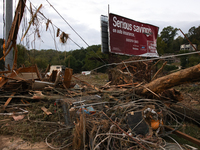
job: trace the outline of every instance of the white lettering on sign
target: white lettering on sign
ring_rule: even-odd
[[[152,34],[151,31],[151,29],[149,28],[139,26],[135,25],[133,25],[133,31],[136,32],[140,33],[144,33],[148,35]]]
[[[130,36],[135,37],[134,33],[129,32],[125,31],[123,31],[123,34],[126,35]]]
[[[135,32],[139,33],[143,33],[147,35],[148,36],[152,34],[151,28],[147,27],[140,26],[136,25],[133,25],[130,23],[125,22],[124,19],[120,20],[119,21],[115,15],[113,18],[113,26],[119,28]],[[133,34],[132,36],[134,36]]]
[[[132,42],[133,44],[134,40],[126,38],[126,42]]]
[[[135,50],[139,50],[140,49],[134,47],[131,49]]]
[[[127,22],[118,20],[116,16],[113,17],[113,23],[114,21],[113,26],[116,27],[128,30],[132,31],[132,24],[128,23]]]

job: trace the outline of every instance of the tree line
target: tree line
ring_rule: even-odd
[[[68,51],[57,51],[52,49],[46,50],[37,50],[35,49],[27,50],[24,45],[17,45],[18,51],[17,67],[24,65],[27,67],[36,64],[41,71],[45,70],[48,64],[53,65],[63,65],[69,67],[73,69],[74,73],[79,73],[85,70],[91,70],[100,66],[105,65],[105,63],[109,63],[109,59],[108,54],[101,53],[101,45],[93,45],[88,47],[84,49],[84,48]],[[182,36],[177,37],[178,29],[171,26],[167,26],[162,30],[158,36],[157,41],[157,50],[159,55],[167,54],[171,53],[176,54],[183,53],[187,53],[188,51],[180,50],[180,44],[189,44],[186,38]],[[198,27],[191,27],[186,34],[185,34],[192,43],[198,45],[197,49],[200,50],[200,26]],[[200,63],[199,55],[191,55],[189,56],[181,56],[181,67],[189,67]],[[0,56],[3,56],[3,48],[2,50],[3,39],[0,39]],[[122,60],[128,58],[128,56],[115,55],[115,57]],[[0,61],[0,69],[2,70],[4,65],[4,61]],[[106,68],[104,67],[97,71],[105,72]]]
[[[172,53],[173,54],[178,54],[187,53],[190,51],[186,50],[180,50],[180,46],[183,44],[190,44],[189,41],[193,44],[195,44],[197,45],[197,49],[199,52],[200,48],[200,26],[199,26],[196,28],[195,26],[191,27],[188,31],[188,33],[185,33],[186,37],[190,40],[188,41],[184,36],[180,36],[176,37],[178,33],[178,29],[171,26],[164,27],[157,39],[157,50],[160,56],[164,54]],[[195,55],[191,55],[181,56],[180,59],[180,65],[184,68],[190,67],[198,64],[199,63],[200,63],[199,55],[193,54]]]

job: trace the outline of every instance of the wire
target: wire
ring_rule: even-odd
[[[82,39],[87,46],[89,46],[87,42],[80,36],[72,26],[68,23],[64,17],[62,17],[62,16],[55,8],[55,6],[54,8],[48,0],[46,0],[49,4],[58,14],[69,26],[78,36]]]
[[[53,134],[59,131],[65,130],[68,129],[72,129],[74,128],[70,126],[70,127],[65,128],[57,130],[55,130],[55,131],[50,133],[46,138],[45,141],[47,145],[48,146],[53,149],[58,150],[62,149],[66,147],[71,146],[72,143],[70,143],[60,147],[56,147],[58,148],[51,146],[48,142],[48,138]]]
[[[83,48],[72,39],[69,37],[70,40],[81,49]],[[43,17],[44,19],[49,20],[44,14],[39,11],[39,12]],[[93,49],[91,49],[95,54],[95,56],[96,54],[98,58],[99,57],[100,60],[104,62],[105,65],[106,63],[97,55]],[[59,28],[54,24],[52,22],[50,23],[58,29],[61,29]],[[87,52],[90,56],[92,54],[88,53],[85,49],[82,49],[86,51],[86,54]],[[29,1],[33,6],[34,7],[37,9],[30,1],[30,0]],[[26,6],[29,11],[30,12],[29,8]],[[64,32],[62,30],[59,31]],[[96,57],[95,60],[97,60]],[[88,46],[89,46],[89,45],[88,44]]]
[[[81,49],[82,49],[82,47],[72,39],[69,37],[70,40]],[[48,20],[48,19],[44,14],[39,11],[39,12],[43,17],[44,19]],[[104,62],[105,65],[106,63],[97,55],[93,49],[92,50],[95,54],[95,56],[96,54],[98,58],[99,57],[102,62]],[[56,25],[52,23],[52,25],[56,27],[57,29],[61,29],[56,26]],[[30,1],[30,0],[29,1],[33,6],[36,10],[37,9]],[[84,49],[90,56],[92,54],[90,54]],[[30,12],[29,8],[27,7],[29,6],[26,6],[29,11]],[[65,31],[59,30],[62,32],[63,32]],[[87,45],[89,46],[88,43]],[[97,60],[96,57],[95,59]],[[64,18],[63,17],[63,19],[64,19]]]
[[[70,40],[76,45],[80,48],[83,48],[81,46],[72,39],[69,37]],[[42,15],[43,19],[49,20],[48,19],[43,13],[39,11],[40,15]],[[63,31],[59,28],[59,27],[52,23],[52,25],[58,29],[60,29],[61,32],[65,32]],[[37,9],[36,6],[33,5],[30,1],[30,0],[28,1],[32,4],[35,9]],[[28,7],[25,2],[24,2],[26,6],[30,13],[30,11]]]
[[[142,145],[139,141],[135,139],[126,132],[121,128],[120,129],[119,125],[115,122],[102,111],[101,113],[105,115],[112,123],[116,125],[117,129],[118,128],[124,133],[132,139],[143,148],[146,149],[148,149],[146,147]]]
[[[97,55],[93,49],[92,50],[98,57],[102,62],[104,62],[105,65],[103,65],[92,70],[90,71],[94,71],[107,66],[116,65],[129,63],[138,62],[151,61],[155,60],[168,58],[172,57],[176,57],[181,56],[190,55],[200,53],[200,52],[193,52],[181,54],[166,56],[159,57],[157,58],[147,59],[137,60],[124,62],[118,63],[113,63],[107,64]],[[58,14],[69,26],[83,41],[88,47],[89,45],[76,31],[64,18],[51,4],[48,0],[46,0],[49,4]],[[80,48],[83,48],[79,45],[69,37],[70,40],[74,43]],[[39,11],[39,12],[44,18],[48,20],[44,14]],[[58,30],[59,28],[57,26],[52,23],[52,25],[54,25]],[[30,1],[30,0],[28,1],[32,4]],[[36,8],[34,5],[33,6]],[[26,7],[28,8],[27,5]]]
[[[140,62],[151,61],[155,60],[168,58],[172,57],[176,57],[188,55],[197,54],[198,53],[199,55],[200,51],[196,51],[198,52],[194,52],[179,54],[167,56],[162,56],[157,58],[145,59],[138,60],[128,61],[125,62],[125,61],[118,63],[112,63],[103,65],[92,70],[91,71],[97,70],[104,67],[114,65],[124,64],[125,63],[126,64],[127,63]]]
[[[180,145],[176,140],[169,136],[166,137],[168,137],[174,141],[179,147],[181,150],[183,150],[183,149]]]
[[[141,121],[140,121],[134,126],[135,127],[131,129],[131,132],[134,131],[135,128],[143,122],[144,118],[142,118]]]
[[[68,23],[64,17],[62,17],[62,15],[55,9],[56,8],[52,6],[54,5],[50,5],[52,4],[47,0],[46,0],[49,4],[58,14],[69,26],[81,39],[89,48],[89,44],[79,35],[81,34],[78,34],[76,30]],[[93,49],[92,50],[101,61],[105,64],[106,64],[95,52]]]

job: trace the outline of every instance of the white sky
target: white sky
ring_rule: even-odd
[[[156,0],[100,0],[70,0],[72,1],[64,0],[48,0],[67,21],[82,37],[89,45],[101,44],[100,25],[100,15],[108,15],[108,3],[110,7],[110,12],[138,21],[146,23],[152,24],[159,27],[159,32],[161,32],[164,27],[170,26],[182,29],[184,33],[187,33],[189,29],[193,26],[198,27],[200,24],[200,13],[199,8],[200,4],[200,0],[170,0],[166,1]],[[82,47],[86,48],[87,46],[69,27],[57,13],[53,9],[47,2],[46,0],[30,0],[37,8],[41,4],[43,4],[42,11],[44,15],[48,18],[57,26],[62,30],[69,34],[72,39]],[[55,49],[54,41],[50,32],[45,30],[45,23],[44,21],[40,28],[41,39],[36,38],[35,47],[32,36],[29,37],[30,44],[30,48],[43,49]],[[76,49],[80,49],[73,42],[69,40],[65,45],[60,44],[59,39],[60,38],[56,38],[56,43],[59,51],[67,51]],[[2,32],[0,32],[0,38],[3,38],[3,0],[0,4],[1,9],[0,16],[0,27]],[[18,0],[13,0],[13,6],[16,7]],[[34,27],[32,27],[28,33],[29,36]],[[21,31],[18,37],[18,42],[21,37]],[[30,7],[29,0],[27,0],[27,6]],[[22,44],[26,45],[25,39]],[[50,28],[52,34],[53,30],[54,29]],[[179,32],[180,36],[182,34]]]

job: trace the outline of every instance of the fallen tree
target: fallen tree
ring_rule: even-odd
[[[149,83],[148,83],[143,86],[139,86],[139,87],[135,89],[136,94],[141,95],[148,95],[154,93],[158,94],[159,93],[163,92],[165,90],[181,84],[192,82],[200,81],[200,64],[197,65],[183,70],[158,78],[154,80]],[[150,92],[151,90],[152,92]]]

